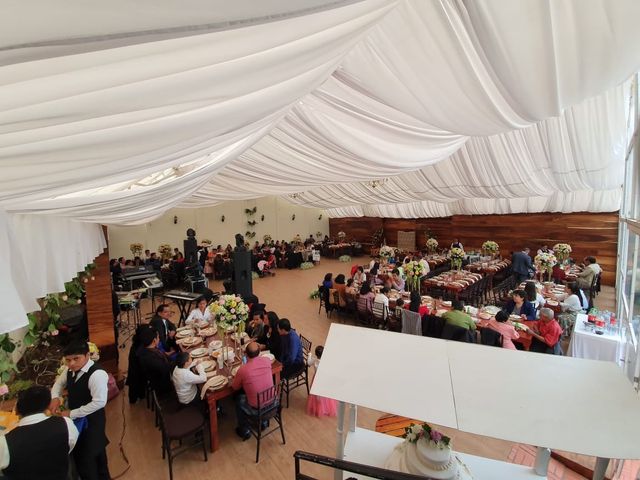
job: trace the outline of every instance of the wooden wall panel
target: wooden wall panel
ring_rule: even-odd
[[[350,237],[364,242],[378,227],[383,226],[388,245],[396,245],[398,231],[414,228],[416,232],[416,240],[419,246],[424,245],[427,230],[431,232],[442,245],[449,245],[456,236],[468,250],[479,249],[485,240],[493,240],[499,243],[502,255],[507,256],[513,251],[528,246],[534,253],[543,244],[552,245],[559,242],[572,244],[574,258],[580,262],[586,255],[594,255],[603,269],[603,284],[614,285],[617,256],[618,212],[613,213],[576,213],[566,214],[554,213],[498,215],[457,216],[442,218],[406,219],[354,218],[330,219],[330,230],[333,237],[341,229]]]

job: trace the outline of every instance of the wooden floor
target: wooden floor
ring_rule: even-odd
[[[306,389],[300,388],[292,392],[290,408],[284,410],[283,419],[287,442],[284,446],[275,434],[262,441],[260,464],[254,463],[256,443],[254,439],[243,442],[234,434],[235,420],[233,405],[230,401],[223,402],[224,414],[219,421],[221,448],[204,463],[201,450],[195,449],[177,458],[174,464],[174,476],[175,480],[192,479],[293,479],[294,471],[293,453],[298,450],[334,456],[336,446],[335,419],[310,417],[305,413]],[[254,291],[261,301],[282,318],[289,318],[294,328],[313,342],[313,347],[324,344],[331,321],[341,321],[336,315],[329,320],[324,312],[318,313],[318,300],[309,300],[309,294],[328,272],[349,274],[351,264],[323,259],[321,264],[310,270],[277,270],[276,276],[254,280]],[[131,464],[130,470],[121,478],[158,480],[168,478],[167,462],[161,459],[160,434],[154,426],[153,416],[143,403],[130,405],[126,391],[107,405],[107,428],[110,441],[108,452],[111,473],[114,478],[125,470],[126,464],[120,451],[120,439],[125,428],[123,449]],[[442,428],[453,440],[455,450],[506,461],[513,447],[512,443]],[[358,426],[374,430],[377,421],[384,412],[359,408]],[[612,308],[613,289],[607,287],[597,299],[601,308]],[[333,478],[331,472],[320,467],[303,470],[319,479]],[[120,369],[126,373],[127,344],[121,351]],[[214,291],[223,289],[219,281],[210,286]],[[353,348],[361,348],[366,356],[366,349],[358,344]],[[149,311],[150,305],[144,303],[143,310]],[[361,264],[369,259],[360,259]],[[372,358],[372,368],[376,360]]]

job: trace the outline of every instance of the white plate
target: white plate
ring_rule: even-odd
[[[208,327],[201,330],[200,329],[199,335],[203,336],[208,337],[215,335],[217,332],[217,328],[212,327]]]
[[[222,348],[223,342],[220,340],[214,340],[209,343],[209,347],[213,350],[218,350]]]
[[[194,349],[191,353],[191,356],[195,358],[196,357],[200,357],[204,356],[208,354],[208,349],[204,348],[200,347],[202,348],[198,348]]]
[[[183,330],[177,331],[176,336],[176,338],[180,339],[190,337],[194,335],[194,332],[190,329],[185,329]]]
[[[210,371],[215,371],[216,367],[217,369],[217,364],[215,361],[209,360],[205,360],[200,363],[200,364],[204,366],[205,371],[209,372]]]
[[[235,376],[241,365],[236,365],[238,366],[233,367],[231,371],[232,376]]]
[[[176,329],[176,332],[179,332],[187,330],[191,330],[193,328],[189,325],[185,325],[187,326],[183,326]]]
[[[275,360],[275,356],[273,354],[269,353],[264,353],[264,352],[259,355],[270,359],[270,360],[272,364]]]

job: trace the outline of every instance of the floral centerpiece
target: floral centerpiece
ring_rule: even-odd
[[[302,239],[300,235],[298,234],[297,234],[292,241],[293,244],[300,244],[302,243]]]
[[[267,234],[263,236],[263,240],[265,244],[270,245],[273,241],[272,237],[268,234]]]
[[[311,269],[315,267],[315,264],[312,262],[305,262],[301,263],[299,268],[303,270]]]
[[[315,234],[318,239],[322,237],[322,232],[318,231],[319,232],[315,232],[317,233]]]
[[[463,249],[458,247],[452,247],[449,253],[449,257],[451,262],[451,268],[459,270],[461,269],[463,260],[465,256],[465,253]]]
[[[348,255],[341,255],[338,260],[341,262],[346,263],[350,262],[351,261],[351,257]]]
[[[498,253],[499,249],[499,245],[494,241],[488,240],[489,241],[485,241],[482,245],[482,250],[485,254],[494,255]]]
[[[168,244],[160,244],[158,248],[158,252],[163,260],[172,258],[172,249],[170,245]]]
[[[204,239],[200,241],[201,245],[208,247],[212,245],[213,242],[209,239]]]
[[[566,261],[570,256],[572,249],[570,245],[566,243],[556,243],[552,249],[555,255],[560,262]]]
[[[381,246],[379,252],[380,257],[387,259],[396,255],[396,249],[393,247],[385,245]]]
[[[131,243],[129,247],[134,257],[139,256],[142,254],[143,250],[143,244],[139,243]]]
[[[342,241],[346,238],[346,233],[343,231],[339,231],[337,234],[338,239]]]
[[[426,246],[429,253],[435,253],[438,247],[438,241],[434,238],[430,237],[426,242]]]
[[[410,291],[420,291],[420,279],[424,274],[424,266],[422,263],[415,261],[411,261],[403,265],[403,267],[406,277],[406,282],[408,287]]]
[[[551,253],[544,253],[544,252],[537,255],[534,259],[534,263],[538,271],[542,274],[547,273],[550,281],[552,273],[553,266],[557,263],[557,259],[555,255]]]
[[[249,308],[239,295],[221,295],[217,301],[213,302],[209,308],[216,322],[225,330],[235,327],[239,333],[244,332],[249,313]]]
[[[429,444],[439,449],[450,449],[451,439],[440,432],[434,429],[426,423],[420,425],[411,423],[410,426],[405,428],[405,434],[402,436],[409,442],[416,443],[421,439],[427,440]]]

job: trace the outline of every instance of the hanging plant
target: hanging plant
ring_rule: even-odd
[[[250,215],[248,216],[254,215],[257,211],[257,206],[256,206],[252,208],[254,209],[245,209],[245,214]]]
[[[318,220],[322,220],[323,216],[321,213],[318,218]]]
[[[296,216],[294,213],[291,218],[292,221],[295,221]]]
[[[246,223],[250,226],[254,226],[258,223],[255,220],[253,221],[249,221]]]
[[[222,215],[221,218],[221,222],[224,223],[225,219],[225,215]]]
[[[255,232],[248,231],[245,233],[245,237],[248,238],[253,238],[257,235],[256,234]]]
[[[264,213],[262,216],[261,214],[261,221],[264,222],[265,218],[265,217]]]

